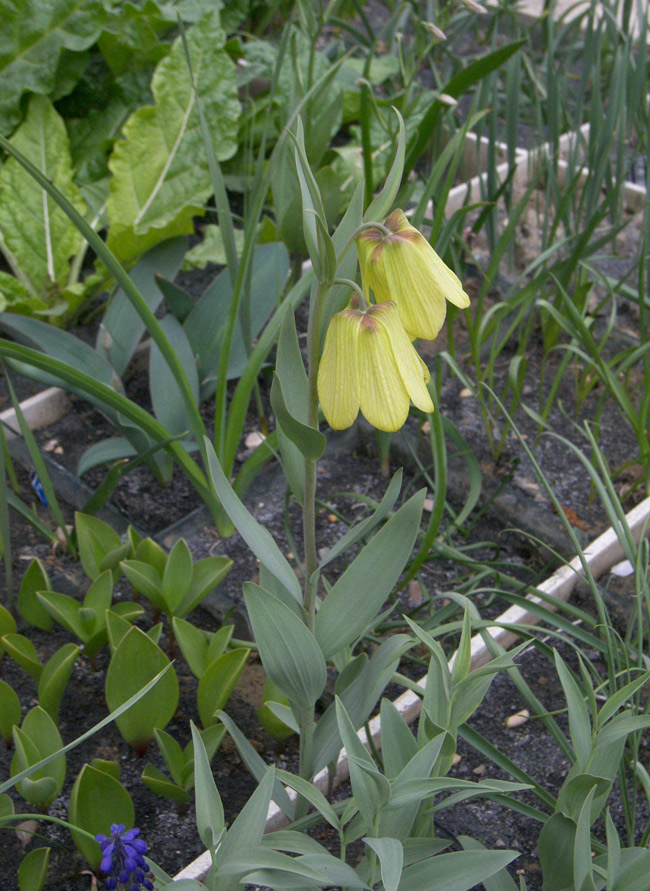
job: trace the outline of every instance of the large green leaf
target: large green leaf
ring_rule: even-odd
[[[59,64],[67,49],[78,53],[95,43],[103,26],[105,15],[104,4],[98,0],[22,0],[18,2],[2,3],[2,26],[0,33],[0,132],[7,134],[20,118],[19,102],[24,91],[45,94],[55,92],[63,73]]]
[[[56,296],[56,285],[64,286],[68,280],[70,258],[78,251],[83,237],[65,214],[16,160],[10,157],[0,171],[0,223],[1,247],[19,280],[36,295]],[[73,181],[69,142],[63,121],[47,98],[35,95],[30,103],[26,119],[11,139],[12,144],[26,156],[70,201],[80,213],[84,213],[85,205],[80,192]]]
[[[107,835],[112,823],[122,823],[130,828],[134,825],[135,811],[129,794],[119,781],[106,771],[85,763],[75,782],[70,797],[68,821],[94,835],[101,833]],[[102,858],[100,847],[97,841],[72,830],[72,836],[75,844],[94,869],[98,868]]]
[[[132,627],[123,637],[114,653],[106,675],[106,701],[110,711],[118,708],[170,663],[161,649],[137,627]],[[172,670],[133,707],[115,720],[125,740],[137,750],[144,750],[154,735],[154,728],[163,729],[172,717],[178,704],[179,690],[178,679]]]
[[[413,496],[385,525],[362,550],[353,562],[328,593],[316,617],[315,633],[325,657],[329,658],[360,635],[375,617],[394,586],[410,555],[419,529],[425,493],[421,491]]]
[[[156,106],[138,109],[125,124],[122,138],[115,145],[109,164],[113,175],[108,205],[110,225],[109,246],[121,260],[128,262],[156,243],[172,236],[192,232],[192,217],[204,212],[204,204],[212,190],[195,96],[181,37],[174,42],[171,53],[158,64],[151,84]],[[225,37],[216,11],[205,17],[188,33],[188,47],[197,93],[210,134],[216,157],[221,160],[231,157],[236,149],[237,120],[240,108],[236,93],[235,66],[223,48]]]

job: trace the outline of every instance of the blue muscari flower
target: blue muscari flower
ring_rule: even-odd
[[[136,836],[140,835],[140,830],[136,828],[125,831],[125,824],[111,824],[110,836],[99,834],[95,836],[100,845],[102,856],[100,869],[106,875],[105,884],[106,891],[114,891],[120,886],[129,891],[153,891],[153,884],[147,876],[152,875],[143,857],[147,850],[147,844]]]

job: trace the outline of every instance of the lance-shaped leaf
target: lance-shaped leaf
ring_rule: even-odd
[[[226,835],[215,857],[219,878],[219,891],[238,891],[241,887],[240,878],[244,870],[233,877],[221,877],[220,872],[232,862],[238,860],[238,856],[243,850],[253,848],[261,843],[275,782],[275,767],[270,767],[255,791],[239,814]]]
[[[191,431],[191,421],[187,413],[179,387],[173,374],[157,346],[153,344],[151,349],[149,385],[154,413],[159,421],[174,435],[186,434]],[[196,361],[191,346],[181,325],[173,316],[169,315],[161,320],[161,327],[168,338],[178,357],[197,405],[199,398],[199,381]]]
[[[208,596],[221,582],[230,571],[234,562],[227,557],[213,556],[202,559],[193,565],[190,586],[182,601],[175,611],[176,616],[185,617]],[[232,633],[232,629],[224,643],[224,647]]]
[[[4,681],[0,680],[0,735],[4,740],[8,748],[12,741],[12,732],[14,725],[19,725],[22,715],[20,701],[13,688]]]
[[[253,583],[247,582],[244,586],[244,596],[254,634],[267,675],[288,697],[294,703],[306,708],[314,704],[324,689],[327,674],[325,660],[315,638],[294,612],[271,594]]]
[[[39,680],[38,689],[39,704],[50,716],[57,723],[60,703],[68,681],[80,652],[80,648],[71,642],[62,646],[48,661]]]
[[[205,437],[205,445],[208,463],[208,474],[219,499],[231,520],[246,543],[274,577],[285,587],[298,602],[302,605],[302,594],[300,585],[289,563],[279,549],[275,541],[266,528],[259,524],[237,496],[224,473],[211,442]]]
[[[350,777],[353,793],[360,812],[369,827],[372,827],[379,813],[389,802],[391,795],[391,789],[388,781],[380,772],[358,736],[341,700],[337,696],[336,703],[336,711],[340,734],[346,750],[350,768]]]
[[[116,143],[109,164],[113,176],[108,204],[109,223],[109,247],[126,263],[156,243],[172,236],[192,232],[192,217],[204,213],[204,203],[213,191],[194,92],[181,37],[174,42],[171,53],[158,64],[151,84],[156,106],[138,109],[123,127],[123,138]],[[223,48],[225,37],[216,12],[201,19],[188,34],[189,55],[198,96],[217,160],[223,160],[232,156],[236,149],[237,120],[240,108],[236,93],[235,66]]]
[[[39,602],[36,596],[37,592],[51,589],[50,581],[44,566],[38,558],[33,558],[22,580],[18,597],[18,607],[22,617],[36,627],[45,630],[50,630],[53,625],[52,617]]]
[[[339,650],[356,639],[374,619],[399,577],[411,553],[419,528],[425,493],[424,489],[409,499],[361,551],[353,562],[328,593],[316,617],[316,637],[326,658],[330,657]]]
[[[106,681],[106,701],[110,710],[116,709],[139,690],[169,663],[167,657],[153,641],[137,627],[132,627],[123,637],[115,651],[107,672]],[[137,751],[144,751],[154,735],[154,728],[164,728],[175,712],[179,696],[179,684],[175,673],[171,671],[133,707],[116,719],[119,730],[127,742]]]
[[[15,619],[9,611],[0,603],[0,661],[5,651],[2,642],[3,635],[16,633],[17,628]]]
[[[520,855],[518,851],[466,851],[443,854],[425,859],[407,866],[403,871],[399,887],[401,891],[420,891],[424,888],[435,888],[441,891],[468,891],[504,868]]]
[[[386,891],[397,891],[404,861],[404,855],[402,843],[398,839],[387,837],[381,838],[365,838],[363,842],[374,851],[379,858],[383,885]]]
[[[2,645],[5,652],[38,683],[43,671],[43,666],[40,660],[35,646],[29,639],[18,633],[13,632],[4,635],[1,640]]]
[[[94,580],[107,568],[105,561],[112,562],[109,555],[120,551],[122,544],[120,537],[108,524],[95,517],[78,512],[75,515],[75,528],[81,563],[87,575]],[[119,568],[111,566],[115,582],[119,576]]]
[[[278,424],[282,432],[298,449],[303,455],[313,460],[320,458],[326,446],[326,438],[320,431],[299,421],[290,412],[286,403],[280,378],[275,374],[271,390],[271,404]]]
[[[246,648],[237,648],[220,656],[209,665],[199,683],[197,694],[198,709],[202,724],[206,728],[216,722],[215,713],[225,706],[245,666],[250,650]]]
[[[308,381],[297,335],[294,312],[286,311],[277,345],[275,372],[280,379],[282,394],[287,409],[291,416],[303,424],[307,422],[309,405]],[[301,505],[304,497],[304,459],[296,444],[292,442],[280,425],[278,431],[278,442],[282,458],[283,468],[289,485]]]
[[[199,679],[203,676],[209,664],[222,655],[232,636],[234,626],[224,626],[217,632],[213,634],[198,628],[190,622],[178,617],[174,617],[171,622],[173,631],[182,653],[192,673]]]
[[[9,158],[0,170],[0,190],[4,199],[0,203],[0,244],[20,281],[36,295],[55,294],[55,285],[65,286],[69,272],[69,260],[81,246],[82,238],[78,230],[50,197],[15,159]],[[26,156],[71,202],[81,214],[85,211],[84,201],[73,181],[69,144],[64,123],[48,99],[42,96],[33,96],[26,119],[11,139],[12,144]]]
[[[196,822],[198,831],[203,844],[210,850],[221,836],[225,828],[225,820],[223,807],[210,765],[209,758],[199,732],[195,725],[191,723],[192,738],[194,746],[194,760],[196,811]]]

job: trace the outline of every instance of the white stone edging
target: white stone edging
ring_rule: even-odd
[[[583,561],[596,579],[625,557],[617,532],[611,527],[584,549],[582,557],[576,556],[536,588],[559,603],[567,601],[578,580],[583,576]],[[519,635],[505,625],[536,625],[540,620],[540,616],[521,606],[512,606],[495,619],[495,625],[486,629],[494,641],[506,649],[512,645]],[[626,521],[633,539],[638,542],[642,534],[650,535],[650,496],[626,515]],[[422,700],[414,691],[408,689],[392,703],[407,723],[412,723],[421,712]],[[188,879],[202,880],[211,866],[210,853],[206,851],[175,876],[175,880]],[[471,640],[471,671],[489,662],[492,657],[482,635],[477,633]],[[287,824],[287,818],[275,803],[271,801],[266,822],[266,831],[271,832]],[[337,761],[333,785],[337,786],[349,777],[349,767],[346,752],[343,748]],[[368,724],[374,747],[381,747],[381,728],[380,719],[377,714]],[[314,784],[325,794],[330,787],[331,777],[325,768],[314,777]],[[532,593],[526,599],[535,604],[544,603],[551,610],[554,605]],[[369,748],[365,728],[358,732],[359,739]],[[423,691],[426,685],[426,674],[416,683]],[[286,789],[290,799],[295,800],[296,794],[292,789]],[[451,668],[456,654],[448,662]]]
[[[21,402],[20,409],[30,429],[35,430],[50,426],[59,420],[70,409],[70,402],[68,397],[62,389],[55,387],[50,387]],[[20,429],[16,412],[13,407],[0,413],[0,419],[5,437],[9,441],[20,435]]]

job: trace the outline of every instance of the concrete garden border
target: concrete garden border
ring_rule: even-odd
[[[567,601],[580,578],[584,576],[585,565],[596,579],[603,575],[625,556],[617,531],[611,527],[584,549],[582,556],[577,556],[557,570],[535,589],[560,603]],[[494,625],[486,629],[491,638],[507,650],[519,636],[510,626],[515,625],[536,625],[541,619],[536,613],[522,606],[512,606],[494,620]],[[626,515],[626,521],[634,541],[638,543],[642,535],[650,537],[650,496]],[[420,713],[423,701],[415,692],[408,690],[393,701],[394,705],[407,723],[412,723]],[[211,865],[210,853],[206,851],[175,876],[175,880],[188,879],[203,880]],[[471,640],[471,671],[479,668],[492,658],[482,635],[477,633]],[[287,824],[287,817],[272,801],[267,816],[266,831],[271,832]],[[349,766],[346,752],[343,748],[337,760],[333,786],[338,786],[349,777]],[[368,723],[374,747],[381,748],[381,724],[378,714]],[[326,794],[333,780],[325,768],[315,777],[314,784]],[[553,608],[545,597],[544,601],[534,593],[526,598],[532,604],[544,603],[549,608]],[[358,735],[363,744],[370,748],[366,732],[363,728]],[[423,691],[426,685],[426,674],[416,683]],[[296,794],[292,789],[286,789],[290,799],[295,800]],[[456,654],[449,661],[451,668]]]

